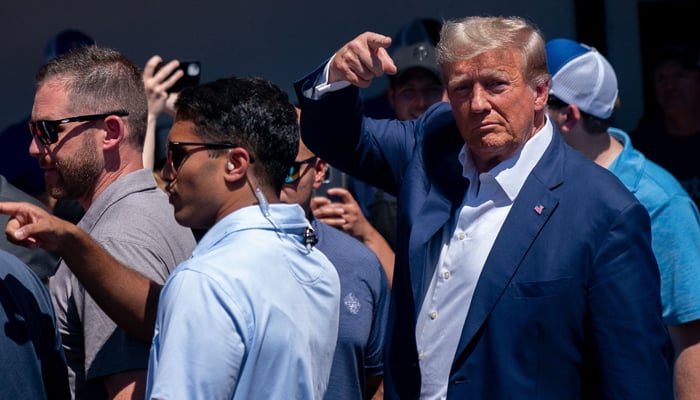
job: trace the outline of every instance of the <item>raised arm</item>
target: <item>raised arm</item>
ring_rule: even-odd
[[[328,72],[328,83],[346,81],[356,86],[364,88],[369,86],[374,78],[387,74],[395,74],[398,70],[386,50],[391,44],[391,38],[377,33],[365,32],[346,44],[335,53],[329,65]]]
[[[73,224],[52,215],[40,208],[28,203],[2,202],[0,206],[0,213],[11,215],[5,231],[9,239],[18,244],[34,248],[40,247],[55,252],[60,255],[77,278],[108,316],[129,333],[148,342],[152,339],[155,323],[158,299],[162,286],[122,264],[115,259],[85,232]]]
[[[175,115],[174,104],[178,94],[166,92],[183,76],[183,71],[177,69],[179,62],[178,60],[172,60],[157,71],[156,68],[163,60],[160,56],[154,55],[149,59],[144,68],[142,75],[148,102],[148,121],[143,153],[144,168],[153,169],[154,163],[156,141],[156,129],[158,116],[163,112],[172,117]]]

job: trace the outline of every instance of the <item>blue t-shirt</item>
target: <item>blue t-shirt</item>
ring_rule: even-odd
[[[668,325],[676,325],[700,319],[700,219],[697,207],[677,180],[667,171],[646,158],[643,154],[633,148],[629,136],[619,129],[611,128],[607,132],[623,145],[623,150],[609,167],[609,168],[638,199],[647,210],[651,219],[652,247],[660,269],[662,313],[664,322]]]
[[[0,324],[3,328],[0,338],[0,364],[2,368],[0,375],[0,398],[14,400],[50,398],[55,399],[71,399],[68,381],[68,372],[51,300],[44,284],[17,258],[4,250],[0,250]]]
[[[371,250],[358,240],[343,232],[313,219],[312,224],[318,239],[317,248],[323,252],[334,265],[339,275],[341,290],[338,339],[325,400],[364,399],[365,377],[381,375],[383,370],[383,352],[389,296],[388,280],[379,259]]]

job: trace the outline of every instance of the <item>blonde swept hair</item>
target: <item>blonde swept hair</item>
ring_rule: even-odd
[[[437,62],[442,67],[451,63],[472,58],[490,50],[515,48],[520,50],[523,62],[523,75],[528,82],[534,86],[540,85],[549,81],[550,77],[547,67],[544,37],[534,24],[520,17],[505,17],[471,16],[462,19],[445,22],[440,33],[440,40],[437,46]]]

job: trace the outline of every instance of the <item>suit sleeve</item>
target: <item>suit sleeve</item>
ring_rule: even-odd
[[[348,86],[339,90],[327,93],[315,100],[308,96],[323,70],[322,65],[313,72],[295,83],[295,88],[302,111],[300,122],[302,139],[308,148],[336,168],[383,190],[395,195],[405,167],[412,156],[416,145],[416,125],[413,121],[377,120],[363,117],[363,106],[358,87]]]
[[[592,352],[591,369],[586,372],[595,376],[589,381],[598,383],[584,389],[592,392],[583,398],[612,399],[672,399],[670,359],[671,353],[667,332],[661,318],[659,271],[650,246],[649,218],[641,204],[633,203],[624,210],[613,223],[595,258],[587,297],[589,310],[587,328],[590,332]]]

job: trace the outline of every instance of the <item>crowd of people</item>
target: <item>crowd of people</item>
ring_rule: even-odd
[[[692,399],[700,395],[700,220],[692,177],[677,169],[673,142],[685,143],[684,171],[696,166],[689,143],[700,131],[700,51],[664,50],[654,66],[655,91],[662,114],[629,134],[613,125],[619,107],[618,76],[611,63],[593,47],[563,37],[547,41],[534,23],[520,17],[473,16],[442,22],[426,19],[413,20],[392,37],[368,31],[348,41],[323,64],[295,82],[296,102],[274,83],[262,78],[225,77],[170,92],[182,74],[178,61],[153,56],[142,68],[116,50],[100,46],[80,31],[59,34],[38,73],[31,115],[0,137],[36,162],[15,180],[0,173],[0,223],[8,235],[0,247],[1,355],[17,368],[0,374],[4,393],[18,399],[260,399],[448,399]],[[349,187],[328,188],[326,197],[315,196],[331,167],[347,175]],[[381,99],[364,99],[362,90],[385,76],[390,84]],[[160,138],[159,121],[168,120],[167,137]],[[688,101],[673,100],[680,91]]]

